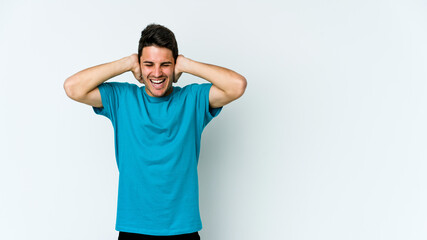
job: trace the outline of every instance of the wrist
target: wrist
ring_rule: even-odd
[[[191,65],[193,60],[189,58],[187,58],[183,56],[182,55],[182,59],[181,59],[179,68],[180,72],[190,73]]]
[[[133,67],[133,60],[134,62],[133,57],[132,55],[125,57],[121,59],[120,60],[121,63],[126,72],[129,71],[131,71]]]

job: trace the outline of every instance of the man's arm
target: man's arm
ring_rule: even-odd
[[[67,78],[64,84],[64,89],[66,92],[67,96],[76,101],[96,107],[103,107],[101,97],[98,86],[109,79],[131,70],[137,80],[141,80],[141,72],[137,54],[132,54],[132,55],[112,62],[99,65],[83,70]]]
[[[247,82],[245,78],[241,75],[229,69],[209,64],[199,62],[186,58],[182,55],[179,55],[176,62],[175,70],[175,74],[179,74],[183,72],[191,74],[202,78],[212,83],[213,84],[210,90],[209,95],[209,103],[210,107],[215,108],[221,107],[237,99],[242,96],[247,86]]]

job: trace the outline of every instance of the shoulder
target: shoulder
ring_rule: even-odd
[[[139,87],[135,84],[133,84],[126,82],[105,82],[100,85],[107,86],[118,88],[130,88]]]
[[[199,84],[196,83],[191,83],[193,84],[189,84],[183,87],[182,90],[183,91],[192,91],[193,89],[194,88],[198,86],[195,86]]]
[[[182,92],[184,92],[188,94],[191,94],[195,96],[202,94],[209,94],[209,91],[212,85],[211,83],[204,83],[200,84],[196,83],[191,83],[193,84],[186,85],[186,86],[182,88]]]
[[[97,87],[100,89],[101,92],[103,90],[109,92],[114,92],[118,94],[120,93],[134,89],[138,89],[138,87],[136,84],[132,84],[127,82],[105,82],[101,84]]]

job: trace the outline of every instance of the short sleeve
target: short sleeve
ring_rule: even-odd
[[[222,109],[222,107],[216,108],[211,108],[209,105],[209,95],[210,89],[212,85],[211,83],[206,83],[202,84],[194,84],[193,89],[194,94],[195,93],[196,97],[198,118],[200,118],[202,123],[201,127],[204,128],[214,117],[218,116]]]
[[[103,107],[92,107],[95,113],[99,115],[102,115],[108,118],[114,123],[116,117],[120,102],[120,98],[121,100],[125,94],[126,89],[129,83],[117,82],[104,82],[98,86],[101,95],[102,103]]]

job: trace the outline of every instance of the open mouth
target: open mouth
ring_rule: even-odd
[[[150,81],[152,85],[155,89],[159,89],[163,88],[165,83],[166,79],[157,80],[153,79],[150,79]]]
[[[151,82],[155,84],[159,84],[164,82],[165,80],[166,79],[160,80],[156,80],[150,79]]]

